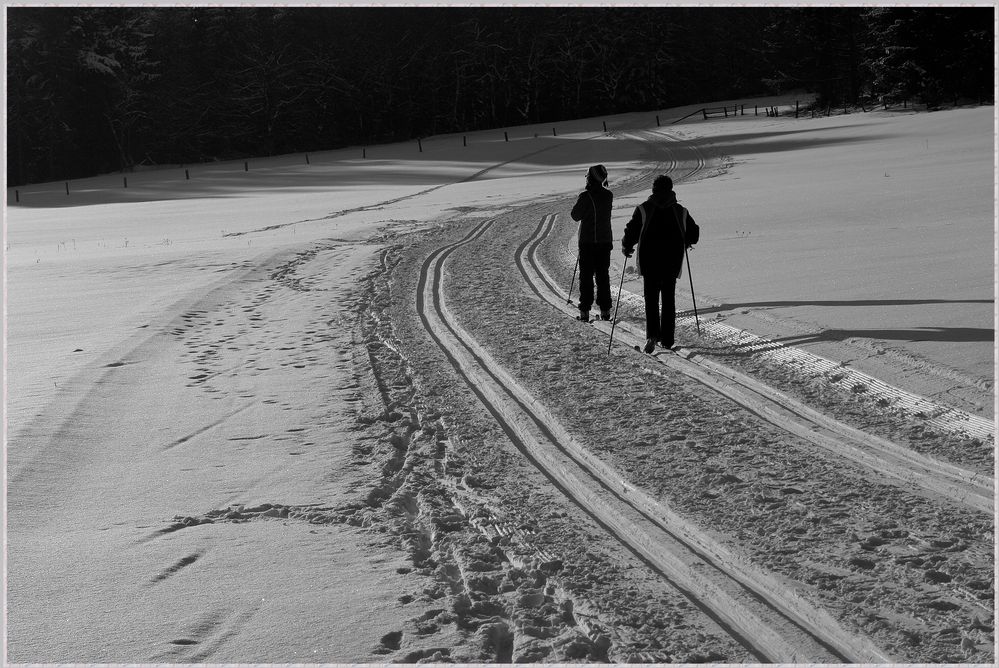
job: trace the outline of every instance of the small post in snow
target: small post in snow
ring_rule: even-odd
[[[418,138],[418,142],[419,152],[421,153],[423,152],[422,145],[422,140]]]
[[[463,136],[463,147],[467,147],[467,136]]]
[[[661,127],[659,115],[656,115],[656,121],[657,127]]]
[[[128,186],[127,181],[127,177],[123,177],[123,186],[126,190]]]
[[[70,193],[68,180],[66,183],[65,181],[65,190],[67,195],[71,194]]]
[[[312,164],[310,162],[309,156],[306,152],[305,156],[306,164],[308,165]]]
[[[185,169],[185,180],[190,180],[189,170],[187,169]]]
[[[362,148],[362,158],[366,158],[366,148]]]
[[[504,131],[504,138],[505,142],[508,142],[509,140],[507,131]]]
[[[20,199],[19,198],[19,190],[15,190],[15,202],[18,203],[19,203]]]
[[[799,102],[800,101],[796,100],[795,105],[795,118],[797,119],[799,116]]]
[[[557,132],[555,127],[553,127],[553,136],[557,136]]]
[[[607,128],[606,121],[603,121],[603,131],[606,132],[607,132]]]
[[[248,172],[248,161],[244,161],[244,171]]]

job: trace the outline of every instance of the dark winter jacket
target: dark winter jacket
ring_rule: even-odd
[[[613,243],[613,237],[611,227],[611,218],[613,195],[610,190],[591,182],[586,186],[586,190],[580,194],[570,213],[573,220],[580,222],[578,245],[591,244],[600,244],[612,247]]]
[[[626,227],[622,243],[623,250],[628,253],[637,246],[636,266],[640,274],[647,276],[679,277],[682,269],[685,247],[691,247],[699,241],[699,228],[687,210],[676,201],[675,191],[653,193],[646,202],[638,206]]]

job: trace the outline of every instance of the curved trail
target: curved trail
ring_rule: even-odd
[[[742,351],[760,351],[778,363],[791,364],[820,373],[828,372],[836,377],[833,383],[844,388],[851,388],[859,385],[865,387],[868,396],[880,399],[907,415],[919,417],[936,428],[948,433],[964,435],[984,441],[994,438],[996,421],[948,406],[891,385],[859,370],[841,365],[796,347],[769,340],[716,320],[707,320],[700,325],[710,339],[730,345],[738,345]],[[683,174],[672,174],[675,182],[696,180],[706,169],[707,161],[703,148],[664,129],[626,133],[633,140],[659,145],[658,149],[672,155],[672,151],[680,150],[689,155],[691,164]],[[625,290],[621,301],[630,301],[640,309],[645,307],[642,296]],[[926,372],[946,377],[956,374],[930,365]],[[981,380],[961,377],[959,381],[981,387]],[[666,171],[672,172],[681,162],[673,158]],[[731,371],[722,365],[713,366],[725,374]],[[703,365],[712,365],[711,360],[700,360]],[[987,495],[993,496],[991,486]]]
[[[437,184],[409,194],[357,207],[332,212],[324,216],[271,225],[251,230],[237,232],[223,233],[222,237],[235,237],[264,232],[272,231],[301,224],[331,220],[352,214],[381,209],[402,202],[418,198],[447,187],[474,181],[488,173],[505,166],[555,149],[561,148],[566,140],[564,142],[519,155],[510,159],[492,164],[463,178],[454,181]],[[586,141],[600,135],[596,134],[591,137],[568,141]]]
[[[908,489],[914,486],[937,497],[962,504],[980,512],[992,514],[994,505],[991,481],[975,472],[925,456],[837,421],[746,375],[699,356],[681,352],[681,356],[663,355],[656,357],[660,363],[713,389],[764,419],[824,450],[860,465]],[[515,262],[528,284],[537,296],[570,315],[576,311],[566,304],[567,295],[551,278],[537,260],[537,249],[554,227],[555,215],[543,217],[533,236],[518,248]],[[615,336],[629,346],[644,343],[644,337],[631,324],[616,325]],[[594,326],[609,333],[611,324],[598,322]]]
[[[793,662],[885,662],[889,658],[866,638],[858,638],[842,629],[829,614],[795,595],[776,579],[746,563],[636,487],[580,445],[539,402],[501,367],[458,323],[442,297],[446,261],[453,251],[480,238],[495,221],[489,220],[476,225],[463,239],[435,250],[422,265],[417,290],[417,310],[425,330],[519,450],[562,492],[657,574],[671,582],[737,640],[764,661]]]
[[[682,350],[680,356],[658,356],[659,362],[717,391],[767,421],[807,441],[818,448],[853,462],[906,489],[916,488],[927,494],[966,506],[990,515],[995,511],[993,479],[977,472],[924,455],[848,425],[807,406],[778,390],[713,360]],[[555,216],[544,216],[532,236],[518,248],[515,260],[524,279],[537,296],[567,314],[574,315],[576,310],[567,304],[569,297],[538,261],[537,250],[554,228]],[[850,378],[862,376],[867,385],[927,412],[943,414],[930,422],[946,429],[956,426],[975,435],[987,437],[994,430],[991,422],[935,406],[927,408],[927,399],[914,397],[857,371],[846,369],[841,372]],[[671,158],[660,166],[671,172],[681,164],[671,147],[679,139],[664,129],[625,133],[627,137],[636,141],[657,143],[654,139],[665,138],[669,141],[658,146]],[[682,148],[691,154],[683,173],[672,176],[676,182],[691,181],[705,171],[708,162],[704,153],[696,144],[684,142]],[[616,326],[615,335],[630,346],[644,344],[644,336],[631,325],[623,323]],[[642,297],[627,292],[621,298],[643,308]],[[610,334],[611,324],[598,322],[594,325]],[[712,321],[701,326],[732,328]],[[799,352],[795,349],[784,353],[793,357]]]

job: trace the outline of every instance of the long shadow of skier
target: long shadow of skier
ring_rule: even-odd
[[[698,309],[699,314],[704,315],[751,308],[785,308],[805,306],[836,307],[866,307],[909,306],[947,304],[994,304],[994,299],[876,299],[872,300],[813,300],[791,301],[769,301],[734,303],[725,303]]]
[[[912,342],[941,342],[960,343],[993,342],[995,338],[995,330],[985,328],[952,327],[920,327],[907,329],[860,329],[854,330],[828,329],[809,334],[785,337],[764,341],[756,340],[732,345],[726,354],[746,356],[770,350],[775,350],[783,347],[825,342],[840,342],[850,339],[862,338],[878,340],[890,340]]]

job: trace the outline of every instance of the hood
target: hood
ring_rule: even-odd
[[[646,202],[660,208],[668,207],[669,206],[677,201],[675,191],[668,191],[666,192],[655,192],[650,195]]]

